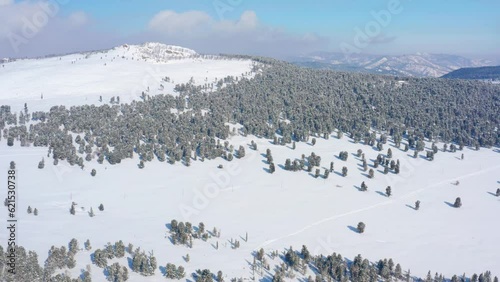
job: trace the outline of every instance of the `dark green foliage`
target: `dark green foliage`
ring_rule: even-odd
[[[115,243],[114,248],[114,256],[118,258],[120,258],[124,257],[125,253],[125,246],[122,240],[119,240],[119,241]]]
[[[39,169],[43,169],[44,167],[44,159],[42,158],[43,159],[39,162],[38,167]]]
[[[420,206],[420,202],[418,199],[415,203],[415,210],[419,210]]]
[[[98,208],[100,211],[104,211],[104,207],[102,203],[98,206]]]
[[[462,206],[462,202],[460,197],[457,197],[455,201],[453,206],[456,208],[460,208]]]
[[[175,264],[167,263],[165,270],[165,277],[171,279],[175,279],[179,280],[184,278],[185,276],[185,274],[184,267],[180,266],[177,267]]]
[[[348,152],[346,151],[341,151],[339,154],[339,159],[344,160],[342,161],[347,161],[348,156]]]
[[[499,197],[500,197],[500,189],[499,187],[496,191],[496,196]]]
[[[93,263],[97,266],[101,268],[103,268],[107,266],[107,257],[105,252],[99,249],[96,249],[93,254]]]
[[[84,243],[85,250],[87,250],[87,251],[92,249],[91,244],[89,239],[87,239]]]
[[[72,204],[70,210],[70,214],[75,215],[75,206],[76,205]]]
[[[116,262],[109,266],[106,267],[107,277],[106,277],[108,281],[116,282],[120,282],[127,281],[129,277],[127,267],[123,266],[121,266]]]
[[[245,150],[243,146],[239,146],[238,152],[237,155],[238,158],[243,158],[245,155]]]
[[[366,185],[364,181],[363,181],[361,185],[361,191],[367,191],[368,190],[368,186]]]
[[[304,245],[303,244],[301,251],[301,255],[302,257],[306,262],[307,264],[311,259],[311,255],[306,246]]]
[[[13,146],[14,144],[14,138],[11,136],[10,135],[7,139],[7,145],[9,146]]]
[[[74,238],[70,241],[70,242],[68,246],[68,249],[70,253],[74,255],[75,254],[79,251],[79,249],[78,240]]]
[[[94,169],[92,169],[91,174],[91,176],[95,176],[96,174],[96,170]]]
[[[375,170],[371,169],[369,171],[369,178],[373,178],[374,176],[374,171]]]
[[[434,160],[434,154],[436,154],[432,151],[427,151],[426,154],[426,158],[430,161]]]
[[[132,271],[137,272],[144,276],[151,276],[155,274],[155,269],[156,271],[157,265],[156,259],[151,252],[149,255],[146,255],[144,251],[140,252],[139,250],[136,250],[132,256]]]
[[[28,214],[31,214],[32,213],[32,209],[31,206],[28,206],[27,211]],[[497,192],[498,192],[498,191],[497,190]]]
[[[363,222],[359,222],[357,226],[357,229],[359,233],[364,233],[366,225],[365,227],[365,224]]]
[[[294,251],[292,247],[290,247],[287,251],[285,255],[285,261],[290,267],[295,268],[299,265],[300,259],[300,258],[296,252]]]
[[[274,163],[271,162],[269,166],[269,171],[271,174],[275,172],[275,167]]]
[[[347,167],[344,166],[342,169],[342,174],[344,177],[347,176],[348,171]]]
[[[389,198],[392,194],[391,186],[388,186],[386,189],[386,194]]]
[[[495,80],[500,80],[500,66],[487,66],[485,67],[461,68],[444,75],[442,78],[453,79],[471,79],[490,80],[488,79]]]
[[[198,269],[194,275],[195,281],[198,282],[212,282],[213,280],[213,274],[208,269],[200,270]]]

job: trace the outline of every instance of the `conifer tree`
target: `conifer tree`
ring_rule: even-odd
[[[359,222],[357,226],[357,229],[359,233],[364,233],[365,229],[365,224],[363,222]]]
[[[347,175],[348,171],[347,167],[344,166],[342,169],[342,174],[345,178]]]

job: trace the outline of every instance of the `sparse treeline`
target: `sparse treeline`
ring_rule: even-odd
[[[500,86],[470,81],[455,81],[439,79],[401,78],[300,68],[286,63],[255,57],[263,69],[254,79],[227,77],[218,81],[220,85],[227,84],[214,92],[207,93],[203,87],[189,83],[176,86],[177,96],[163,95],[153,96],[143,95],[143,100],[125,104],[75,106],[70,108],[55,106],[48,112],[28,112],[28,105],[19,113],[12,113],[9,106],[1,106],[0,111],[0,128],[9,145],[20,142],[22,146],[49,146],[49,155],[55,160],[66,160],[72,165],[77,164],[83,167],[85,162],[96,158],[101,163],[105,160],[112,164],[120,163],[122,159],[138,155],[143,168],[145,162],[155,159],[172,163],[183,162],[188,166],[191,160],[222,157],[231,160],[233,156],[244,156],[244,152],[220,143],[219,139],[226,139],[232,133],[226,122],[242,123],[241,134],[254,134],[271,140],[278,134],[277,144],[308,141],[310,136],[327,136],[335,129],[348,133],[356,141],[373,142],[371,129],[386,130],[398,144],[404,136],[410,140],[409,146],[420,151],[423,138],[455,143],[459,146],[491,146],[500,144],[499,124]],[[377,149],[383,150],[382,142],[377,142]]]
[[[358,254],[352,261],[339,254],[335,253],[328,255],[313,255],[309,251],[305,244],[299,252],[290,247],[284,250],[281,255],[276,251],[271,251],[267,256],[263,248],[253,253],[254,258],[251,268],[255,276],[258,274],[267,281],[270,277],[264,274],[271,272],[271,264],[275,266],[272,281],[285,281],[285,279],[296,279],[298,274],[306,277],[310,273],[314,273],[315,277],[309,275],[306,281],[341,281],[364,282],[388,281],[461,282],[471,281],[475,282],[488,281],[498,282],[498,277],[488,271],[479,274],[475,273],[469,276],[462,274],[446,277],[436,272],[434,276],[429,271],[426,277],[419,277],[412,275],[410,269],[403,268],[400,264],[390,259],[381,259],[373,263]],[[77,239],[71,239],[67,249],[64,245],[59,248],[52,246],[44,265],[40,265],[38,261],[38,254],[33,251],[27,251],[21,246],[16,247],[16,276],[8,272],[8,254],[0,245],[0,281],[13,282],[22,281],[39,282],[44,281],[91,282],[91,268],[87,265],[78,278],[72,278],[66,270],[74,268],[77,263],[74,256],[80,249]],[[103,249],[96,249],[93,253],[89,253],[93,263],[103,269],[107,280],[120,282],[129,280],[129,270],[144,276],[154,276],[160,268],[165,277],[171,279],[183,279],[186,275],[184,267],[168,263],[163,267],[158,264],[152,252],[147,253],[139,248],[134,249],[131,243],[126,248],[122,240],[113,244],[107,243]],[[222,272],[218,271],[216,275],[209,270],[195,270],[191,275],[197,281],[224,281]],[[120,265],[117,261],[108,266],[108,259],[121,258],[128,256],[129,264]],[[91,249],[88,239],[84,245],[87,252]],[[243,281],[243,279],[234,278],[226,281]],[[103,275],[99,272],[93,275]],[[190,259],[184,258],[187,263]]]

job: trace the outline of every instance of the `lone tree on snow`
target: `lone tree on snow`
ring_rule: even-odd
[[[388,186],[386,189],[386,193],[387,197],[390,197],[391,195],[391,186]]]
[[[418,199],[415,203],[415,210],[419,210],[420,206],[420,202]]]
[[[496,191],[496,196],[499,197],[500,197],[500,189],[499,187]]]
[[[456,208],[460,208],[462,206],[461,199],[460,197],[457,197],[453,206]]]
[[[359,233],[364,233],[365,228],[365,224],[363,222],[359,222],[357,226],[357,229]]]
[[[363,181],[361,185],[361,191],[367,191],[368,188],[364,181]]]

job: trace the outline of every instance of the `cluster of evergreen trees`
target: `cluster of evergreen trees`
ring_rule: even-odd
[[[166,267],[165,268],[165,277],[171,279],[181,279],[185,277],[185,274],[184,267],[180,266],[177,267],[175,264],[167,263]]]
[[[492,277],[491,271],[487,271],[479,275],[475,274],[468,278],[465,274],[459,276],[454,275],[450,278],[446,278],[441,274],[436,273],[433,278],[430,271],[425,278],[413,277],[410,270],[404,271],[400,264],[396,263],[391,259],[382,259],[375,263],[373,263],[358,254],[352,261],[336,253],[329,255],[319,255],[315,256],[311,255],[306,246],[303,246],[300,252],[294,251],[291,247],[284,252],[283,259],[284,263],[277,267],[271,281],[285,281],[285,278],[295,278],[294,271],[299,272],[304,275],[309,267],[316,273],[315,279],[310,275],[307,280],[312,282],[335,281],[369,282],[386,281],[407,281],[442,282],[448,281],[457,282],[498,282],[498,277]]]
[[[192,243],[193,238],[196,239],[201,239],[205,241],[212,236],[220,237],[220,232],[215,227],[210,235],[208,230],[206,230],[204,223],[200,222],[198,226],[195,229],[190,222],[177,222],[177,220],[173,219],[170,224],[170,228],[171,238],[173,244],[182,244],[187,246],[192,247],[193,241]]]

